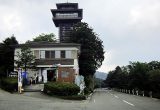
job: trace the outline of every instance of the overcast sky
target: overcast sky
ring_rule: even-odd
[[[68,0],[68,2],[79,2],[79,8],[83,8],[83,22],[87,22],[94,30],[99,36],[102,41],[103,39],[103,43],[105,50],[105,59],[102,66],[98,71],[107,72],[113,70],[117,65],[121,66],[129,64],[129,61],[134,61],[149,62],[155,60],[160,60],[160,0]],[[55,33],[58,38],[58,29],[54,25],[52,21],[52,15],[50,9],[56,8],[56,3],[60,3],[67,2],[67,0],[0,0],[0,42],[2,42],[6,37],[10,37],[13,33],[19,42],[19,43],[23,43],[28,40],[32,40],[36,36],[42,33]]]

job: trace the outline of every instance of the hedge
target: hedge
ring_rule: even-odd
[[[18,81],[17,77],[6,77],[8,78],[1,79],[1,88],[7,91],[12,92],[17,91],[18,87]]]
[[[50,95],[65,96],[73,96],[78,94],[80,90],[80,88],[75,84],[66,83],[62,82],[64,83],[60,82],[49,82],[45,84],[44,85],[44,91],[45,93],[49,93]]]

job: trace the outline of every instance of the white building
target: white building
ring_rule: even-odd
[[[32,42],[28,44],[21,44],[16,46],[15,51],[15,55],[14,59],[17,60],[17,59],[16,55],[18,51],[20,51],[22,46],[26,45],[29,46],[36,58],[36,71],[30,70],[26,71],[28,72],[28,77],[34,77],[35,74],[38,78],[39,83],[40,82],[43,81],[44,83],[48,81],[52,81],[69,82],[74,82],[75,76],[75,75],[79,73],[78,59],[78,55],[80,51],[80,46],[79,44],[69,43],[61,43],[43,42]],[[16,64],[15,65],[16,67]]]

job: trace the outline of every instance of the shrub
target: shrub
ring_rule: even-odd
[[[91,93],[92,92],[88,89],[90,88],[85,87],[87,88],[84,88],[84,94],[86,94],[87,95]]]
[[[52,95],[64,96],[68,96],[77,95],[79,93],[80,89],[77,85],[68,83],[53,82],[49,82],[45,84],[44,85],[44,92],[47,93],[51,94]]]
[[[18,81],[17,77],[10,77],[2,79],[1,80],[1,88],[7,91],[12,92],[16,90],[17,92],[18,86]]]

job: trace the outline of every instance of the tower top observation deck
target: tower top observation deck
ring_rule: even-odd
[[[73,28],[73,25],[79,22],[81,22],[83,15],[83,10],[78,8],[78,3],[58,3],[56,4],[57,8],[58,9],[51,9],[51,13],[52,11],[53,18],[52,18],[54,23],[56,27],[59,27],[59,32],[60,42],[70,43],[70,34]]]

